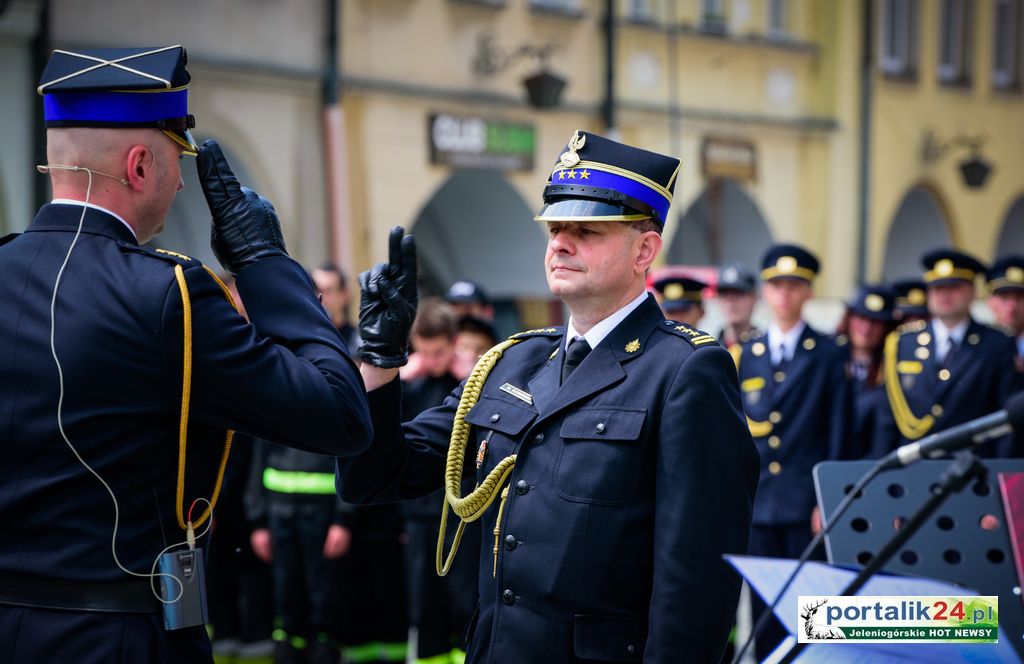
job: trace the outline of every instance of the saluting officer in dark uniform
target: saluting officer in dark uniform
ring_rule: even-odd
[[[716,295],[725,323],[717,337],[724,347],[729,348],[745,342],[762,332],[752,324],[752,314],[757,300],[755,275],[742,264],[737,262],[724,265],[719,272],[716,288]]]
[[[660,305],[666,317],[670,317],[688,325],[695,327],[704,316],[703,299],[703,291],[708,284],[694,278],[672,276],[657,280],[654,284],[654,288],[661,296]]]
[[[886,386],[890,406],[904,443],[993,412],[1003,407],[1016,379],[1014,342],[1003,333],[974,321],[970,314],[970,306],[975,296],[975,278],[984,273],[984,267],[977,259],[958,251],[944,249],[931,252],[922,257],[931,322],[919,321],[905,325],[887,339],[885,353]],[[1012,437],[1008,436],[981,447],[978,451],[985,456],[1006,457],[1012,454]]]
[[[0,662],[211,662],[209,642],[203,625],[166,632],[150,571],[162,550],[186,539],[189,518],[201,537],[210,509],[196,497],[216,502],[216,477],[228,454],[231,428],[327,454],[354,454],[367,446],[371,437],[365,391],[345,346],[321,308],[305,270],[287,256],[273,205],[238,184],[215,142],[198,149],[190,138],[184,50],[178,47],[55,52],[42,76],[54,201],[41,209],[25,233],[0,239],[0,376],[0,452],[0,517],[4,524],[0,557]],[[235,275],[253,325],[238,315],[208,268],[186,256],[142,246],[162,229],[165,214],[181,184],[179,157],[198,152],[200,179],[213,216],[213,247],[225,269]]]
[[[889,408],[884,385],[883,356],[884,340],[895,327],[894,310],[894,297],[891,290],[883,286],[865,284],[860,287],[855,295],[847,304],[846,312],[837,330],[836,342],[848,351],[847,375],[852,384],[854,399],[853,437],[855,447],[860,450],[863,458],[878,459],[898,446],[899,436]]]
[[[802,318],[803,305],[813,296],[812,283],[820,268],[817,258],[804,248],[793,245],[775,245],[764,255],[761,274],[763,296],[772,310],[772,321],[766,333],[743,343],[736,359],[747,420],[762,459],[760,479],[754,510],[750,554],[791,558],[798,558],[812,537],[811,521],[816,502],[811,471],[818,461],[853,457],[850,432],[852,423],[852,393],[845,375],[845,352],[830,338],[807,325]],[[756,642],[757,656],[763,659],[786,633],[774,620]],[[755,617],[764,609],[764,604],[755,598]]]
[[[734,366],[712,336],[662,316],[654,297],[645,293],[645,273],[658,254],[679,161],[580,131],[575,134],[552,171],[538,218],[550,232],[545,264],[549,287],[570,307],[570,324],[517,334],[485,354],[470,377],[442,404],[400,427],[395,411],[401,394],[395,371],[378,369],[401,361],[415,292],[412,259],[379,266],[362,277],[363,369],[378,432],[372,447],[357,459],[339,461],[339,487],[346,500],[396,500],[424,494],[445,483],[448,504],[464,520],[482,520],[478,613],[470,629],[467,661],[551,663],[587,661],[718,662],[733,619],[740,583],[720,556],[746,549],[758,461],[743,418]],[[481,488],[461,499],[457,496],[463,455],[468,450]]]

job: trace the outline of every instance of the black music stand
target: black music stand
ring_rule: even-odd
[[[885,567],[884,571],[941,579],[975,589],[981,594],[999,596],[999,624],[1017,652],[1024,658],[1024,610],[998,480],[998,473],[1024,472],[1024,460],[988,459],[985,464],[989,471],[985,480],[976,482],[958,494],[951,495],[941,507]],[[828,562],[839,565],[866,565],[903,523],[929,499],[931,490],[950,463],[949,459],[924,461],[879,475],[862,493],[825,539]],[[813,475],[819,506],[826,521],[849,489],[875,462],[859,462],[821,462],[814,467]]]

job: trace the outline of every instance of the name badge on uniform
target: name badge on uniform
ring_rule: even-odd
[[[505,384],[501,385],[499,389],[532,406],[533,402],[532,395],[525,391],[506,382]]]

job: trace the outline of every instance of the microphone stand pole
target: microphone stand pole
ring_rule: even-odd
[[[973,480],[982,479],[987,475],[987,468],[970,449],[956,453],[954,460],[943,473],[931,496],[906,523],[902,525],[898,531],[858,574],[854,579],[838,596],[851,596],[856,594],[874,574],[881,570],[932,515],[951,495],[958,493]],[[809,643],[797,643],[784,656],[779,664],[791,664]]]

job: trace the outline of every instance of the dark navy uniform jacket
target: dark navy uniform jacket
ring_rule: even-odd
[[[57,298],[55,343],[64,378],[63,426],[75,448],[111,487],[121,508],[116,553],[127,569],[147,574],[162,548],[186,539],[175,518],[175,490],[183,374],[183,307],[174,267],[183,266],[191,303],[192,371],[185,511],[194,496],[209,497],[228,428],[326,454],[353,454],[367,447],[372,435],[363,383],[338,333],[320,306],[308,276],[297,263],[286,257],[266,259],[243,270],[237,282],[253,325],[236,314],[218,283],[198,261],[138,246],[130,230],[114,217],[91,208],[63,276]],[[0,252],[0,447],[0,572],[81,581],[132,581],[115,565],[110,548],[114,514],[110,495],[76,459],[59,434],[57,421],[58,375],[50,349],[50,305],[56,276],[74,235],[83,207],[52,203],[42,208],[24,235],[4,237]]]
[[[769,526],[807,524],[816,501],[811,470],[818,461],[856,457],[851,432],[853,407],[851,387],[845,376],[845,352],[831,339],[806,325],[794,350],[793,357],[778,368],[773,367],[767,343],[767,334],[744,342],[738,361],[738,371],[745,412],[761,458],[761,470],[753,521],[757,525]]]
[[[506,350],[484,385],[480,399],[468,415],[473,447],[491,435],[478,480],[509,454],[518,454],[503,517],[495,577],[492,532],[500,501],[496,499],[482,518],[484,534],[480,555],[480,609],[470,631],[468,662],[576,662],[580,661],[719,662],[738,599],[739,579],[720,557],[724,552],[746,552],[758,460],[743,418],[731,356],[714,342],[696,346],[687,339],[699,332],[665,319],[651,296],[592,350],[564,384],[559,383],[566,329],[555,328],[522,335],[522,342]],[[376,432],[372,447],[359,457],[340,459],[338,485],[344,499],[352,501],[391,501],[422,495],[442,485],[446,450],[461,387],[442,404],[401,427],[395,413],[400,391],[398,380],[369,394]],[[532,405],[499,389],[506,383],[532,394]]]
[[[899,445],[900,437],[890,409],[884,383],[870,384],[866,381],[851,380],[854,397],[854,447],[860,451],[860,459],[879,459],[895,449]]]
[[[1016,351],[1013,340],[1001,332],[971,319],[962,342],[953,355],[942,367],[936,358],[933,323],[918,322],[900,327],[896,364],[900,387],[915,418],[932,417],[935,424],[925,433],[934,433],[991,413],[1003,408],[1009,395],[1014,392],[1019,380],[1015,364]],[[1012,436],[1006,436],[978,448],[978,454],[989,457],[1009,457],[1014,455]],[[908,438],[901,436],[901,444],[909,442]]]

